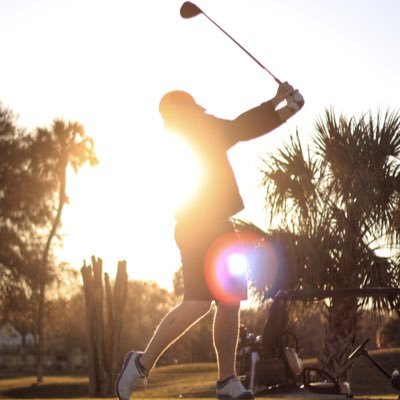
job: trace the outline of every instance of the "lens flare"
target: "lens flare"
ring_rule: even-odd
[[[249,274],[256,287],[270,287],[274,285],[277,278],[278,270],[279,257],[278,253],[274,247],[260,235],[253,232],[240,232],[240,234],[234,233],[224,234],[212,243],[207,253],[205,262],[206,279],[210,290],[217,300],[224,303],[234,303],[247,298],[247,275]]]
[[[249,271],[250,278],[255,288],[259,291],[263,292],[266,290],[270,290],[275,291],[279,281],[281,273],[285,270],[283,263],[284,263],[284,258],[278,244],[267,240],[264,237],[262,240],[257,242],[254,246],[248,248],[248,257],[250,266]]]
[[[248,265],[247,260],[244,254],[238,253],[233,253],[228,256],[228,267],[230,274],[239,276],[241,275],[245,275],[247,270]]]

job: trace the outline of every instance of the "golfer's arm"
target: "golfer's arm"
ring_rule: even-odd
[[[250,140],[266,134],[283,124],[287,119],[283,110],[276,111],[274,101],[270,100],[240,115],[230,123],[230,135],[233,135],[234,142]]]

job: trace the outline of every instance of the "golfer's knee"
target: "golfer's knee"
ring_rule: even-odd
[[[204,315],[210,311],[211,305],[211,301],[198,301],[186,300],[188,301],[183,301],[182,305],[186,308],[192,313],[196,315],[200,316]]]
[[[239,311],[240,307],[240,302],[235,302],[233,303],[218,303],[217,306],[218,311],[233,313],[237,313]]]

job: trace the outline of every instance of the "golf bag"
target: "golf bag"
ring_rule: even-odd
[[[258,336],[248,332],[246,327],[241,326],[237,356],[237,372],[242,378],[244,385],[255,393],[270,389],[286,391],[298,388],[301,382],[301,376],[303,369],[303,364],[298,352],[298,344],[296,336],[294,334],[283,329],[286,324],[285,302],[275,300],[271,307],[268,318],[265,324],[262,335]]]

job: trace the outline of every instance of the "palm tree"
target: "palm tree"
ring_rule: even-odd
[[[300,290],[312,288],[320,289],[384,287],[399,287],[400,265],[394,256],[399,237],[400,183],[400,114],[395,112],[378,113],[375,117],[370,113],[357,118],[337,117],[333,110],[326,110],[325,117],[316,121],[316,134],[307,148],[303,149],[298,133],[274,155],[264,161],[262,185],[266,188],[266,204],[271,214],[270,222],[271,236],[286,236],[287,258],[290,268],[292,287]],[[319,357],[322,367],[343,380],[348,380],[351,368],[347,360],[354,343],[357,324],[362,308],[370,304],[369,299],[342,297],[323,302],[323,312],[326,317],[325,344]],[[382,298],[371,299],[376,311],[383,312],[396,308],[399,312],[399,298]]]
[[[70,165],[75,173],[87,162],[92,166],[98,162],[94,152],[94,147],[93,140],[85,135],[83,126],[75,122],[66,123],[61,120],[55,120],[51,129],[42,128],[37,130],[37,134],[35,138],[36,146],[43,169],[42,178],[52,180],[58,189],[58,203],[50,231],[45,244],[41,258],[39,272],[39,354],[37,370],[37,381],[42,383],[43,377],[43,372],[45,348],[45,312],[46,286],[49,279],[49,258],[51,250],[51,243],[56,234],[61,222],[62,213],[64,206],[68,200],[66,192],[67,176],[67,169]]]

